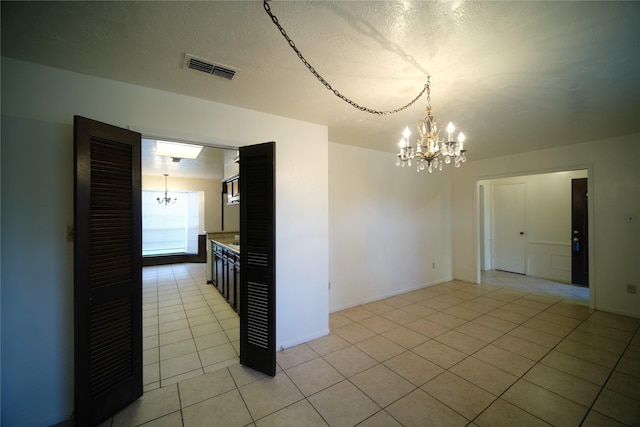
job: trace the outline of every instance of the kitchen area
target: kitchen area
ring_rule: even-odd
[[[143,197],[149,197],[148,208],[143,210],[143,255],[144,265],[164,265],[185,262],[206,263],[206,284],[216,287],[235,312],[239,312],[239,273],[240,269],[239,242],[240,233],[239,154],[237,150],[171,141],[166,141],[143,138],[142,145]],[[178,225],[173,225],[178,215],[184,215],[184,227],[181,231]],[[186,243],[167,242],[181,235],[186,237]],[[191,204],[178,214],[176,210],[190,200]],[[186,149],[199,150],[192,155],[187,154]],[[197,243],[189,242],[197,238]]]
[[[204,146],[198,155],[191,159],[184,157],[177,161],[172,157],[158,155],[157,141],[143,138],[142,150],[143,190],[149,192],[149,203],[166,213],[158,218],[146,217],[143,208],[143,239],[147,226],[147,240],[158,246],[162,244],[161,232],[167,232],[173,211],[179,210],[182,204],[194,198],[193,209],[187,208],[186,224],[195,224],[171,235],[184,235],[187,239],[197,237],[198,245],[186,245],[187,250],[170,250],[180,246],[173,244],[167,245],[169,253],[153,255],[158,262],[143,268],[143,384],[146,392],[154,389],[235,364],[239,363],[239,241],[240,231],[239,168],[236,150]]]
[[[207,237],[207,282],[215,286],[233,309],[238,313],[240,309],[240,247],[239,243],[240,237],[239,232],[223,232],[219,233],[209,233]],[[233,213],[239,213],[240,196],[239,191],[239,174],[233,174],[222,182],[223,190],[222,205],[229,207],[234,206],[238,209]]]

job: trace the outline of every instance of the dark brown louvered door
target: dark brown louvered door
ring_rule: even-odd
[[[142,266],[141,245],[141,203],[140,134],[85,118],[76,116],[74,120],[75,154],[75,233],[74,256],[75,269],[74,286],[75,400],[75,426],[96,426],[142,395],[142,329],[141,312],[142,308],[141,283]]]
[[[240,314],[240,360],[242,364],[269,375],[275,376],[276,365],[275,292],[276,281],[275,270],[275,143],[271,142],[240,148]]]

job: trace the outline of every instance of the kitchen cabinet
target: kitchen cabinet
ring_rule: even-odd
[[[239,176],[235,176],[225,181],[227,198],[227,204],[240,204],[239,183]]]
[[[222,294],[224,291],[224,273],[223,252],[223,248],[219,243],[212,242],[212,282]]]
[[[228,251],[226,261],[227,285],[227,289],[226,298],[230,305],[236,310],[236,304],[235,275],[235,256],[232,251]]]
[[[232,249],[215,241],[211,241],[211,255],[212,259],[211,266],[212,270],[211,274],[213,283],[221,294],[235,311],[239,311],[239,293],[240,281],[239,277],[240,271],[240,256],[237,250]]]
[[[235,300],[235,304],[234,308],[237,313],[240,314],[240,259],[240,255],[238,252],[234,257],[234,278]]]
[[[234,309],[235,311],[239,312],[239,292],[240,280],[239,276],[240,272],[240,254],[234,251],[228,251],[226,261],[226,271],[227,291],[226,298],[229,303]]]

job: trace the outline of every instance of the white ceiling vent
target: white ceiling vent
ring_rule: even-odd
[[[184,66],[187,68],[231,80],[235,75],[237,71],[236,70],[224,65],[213,63],[212,61],[189,54],[185,54],[185,59]]]

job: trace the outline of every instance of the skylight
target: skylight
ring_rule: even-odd
[[[156,155],[170,157],[176,159],[196,159],[204,146],[198,145],[188,144],[157,140],[156,142]]]

